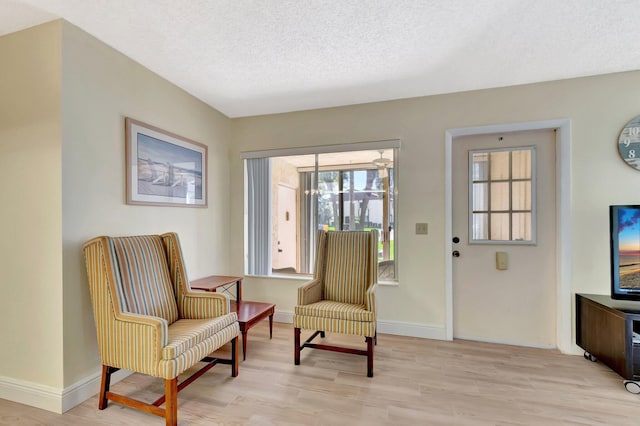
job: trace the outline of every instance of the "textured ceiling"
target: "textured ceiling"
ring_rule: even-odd
[[[191,0],[0,0],[0,35],[39,23],[62,17],[182,88],[228,116],[237,117],[413,97],[640,69],[640,0]]]

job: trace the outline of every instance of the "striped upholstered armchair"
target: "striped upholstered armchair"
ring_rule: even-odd
[[[377,255],[378,251],[378,231],[318,231],[315,268],[313,280],[302,287],[298,289],[298,303],[294,310],[293,320],[294,328],[295,364],[300,365],[300,351],[305,347],[328,350],[367,356],[367,377],[373,377],[373,349],[376,338],[376,324],[375,291],[378,273]],[[367,344],[367,351],[336,346],[310,343],[319,335],[324,338],[326,332],[340,333],[363,336]],[[301,345],[300,342],[301,329],[314,330],[313,334]]]
[[[231,374],[234,378],[238,372],[238,342],[239,328],[236,312],[231,312],[228,298],[224,294],[194,292],[190,291],[178,238],[174,232],[161,235],[152,235],[128,237],[97,237],[84,244],[84,251],[98,340],[98,346],[102,362],[102,380],[99,398],[99,409],[105,409],[110,400],[166,418],[166,425],[177,425],[177,392],[217,363],[231,365]],[[165,379],[165,395],[150,404],[109,391],[111,374],[120,368]],[[209,356],[212,352],[231,341],[231,359],[217,359]],[[178,376],[198,362],[206,364],[179,385]]]

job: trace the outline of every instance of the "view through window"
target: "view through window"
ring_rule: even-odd
[[[261,275],[286,274],[313,274],[316,230],[366,230],[377,229],[379,233],[378,259],[380,280],[396,280],[396,263],[395,208],[397,195],[395,158],[397,148],[273,156],[246,160],[247,180],[247,273]]]

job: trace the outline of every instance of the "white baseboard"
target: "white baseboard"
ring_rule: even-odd
[[[402,322],[378,320],[378,331],[381,333],[404,336],[441,340],[446,340],[446,334],[444,326],[421,324]]]
[[[542,349],[557,349],[557,346],[553,345],[537,344],[528,342],[507,340],[478,338],[461,336],[455,336],[454,338],[456,339],[474,341],[490,343],[501,344],[515,346],[528,347]]]
[[[101,378],[101,372],[97,373],[85,378],[66,388],[62,393],[62,412],[65,412],[97,394],[100,390]],[[110,383],[115,384],[133,373],[127,370],[119,370],[112,374],[111,377]]]
[[[85,378],[66,388],[62,389],[27,381],[6,377],[0,376],[0,398],[53,412],[60,414],[83,402],[98,393],[100,387],[101,373],[97,372]],[[114,384],[131,374],[131,371],[121,370],[111,375],[111,383]]]
[[[62,393],[61,389],[37,383],[2,376],[0,379],[0,398],[57,413],[62,413],[62,408],[61,397]]]
[[[387,321],[379,320],[377,326],[380,333],[422,338],[442,340],[446,340],[446,334],[444,326],[438,326],[410,323],[391,321]],[[284,323],[292,323],[293,312],[289,311],[280,311],[276,310],[274,314],[274,321]]]
[[[293,320],[293,312],[289,311],[280,311],[276,310],[274,314],[274,321],[276,322],[292,324]]]

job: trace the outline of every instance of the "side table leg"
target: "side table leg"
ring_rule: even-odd
[[[269,316],[269,323],[270,339],[272,339],[273,320],[274,313],[273,310]]]
[[[242,330],[242,336],[243,354],[243,361],[246,360],[246,352],[247,334],[247,330],[245,329]]]

